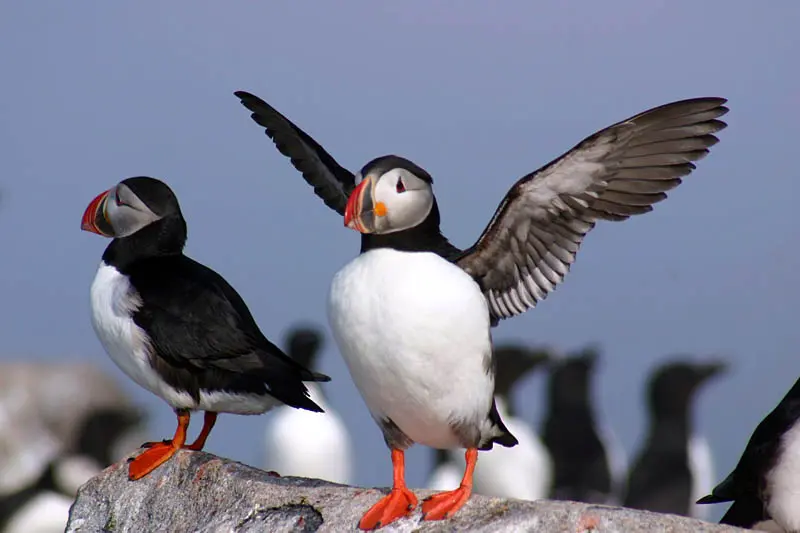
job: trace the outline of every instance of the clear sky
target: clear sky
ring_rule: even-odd
[[[710,1],[519,2],[505,3],[421,1],[388,4],[362,1],[337,4],[193,2],[5,2],[0,5],[0,163],[2,271],[0,278],[0,350],[5,358],[94,361],[111,371],[152,414],[152,437],[171,436],[175,417],[161,400],[137,388],[108,361],[89,324],[88,289],[106,241],[79,230],[79,218],[92,197],[127,176],[150,175],[164,179],[176,190],[189,225],[188,254],[221,272],[244,296],[265,333],[278,342],[290,324],[302,319],[327,326],[324,305],[331,276],[358,252],[358,236],[317,198],[253,122],[231,92],[244,88],[266,99],[319,140],[344,165],[354,170],[375,156],[394,152],[414,160],[433,174],[446,234],[460,247],[473,242],[512,183],[598,129],[650,107],[691,96],[722,96],[729,99],[728,127],[710,156],[653,213],[621,223],[603,223],[588,237],[566,282],[534,311],[503,323],[495,332],[496,341],[515,339],[570,348],[599,341],[605,356],[595,390],[602,415],[632,452],[644,430],[643,379],[652,366],[670,354],[720,355],[732,361],[732,372],[700,394],[695,420],[715,449],[719,479],[735,462],[753,428],[798,378],[798,230],[793,214],[800,189],[794,164],[800,106],[798,3]],[[357,439],[358,483],[386,485],[390,481],[389,456],[331,340],[320,368],[335,379],[325,390]],[[223,416],[209,443],[210,451],[257,465],[265,418]],[[542,399],[541,378],[533,378],[516,395],[524,416],[538,421]],[[422,484],[429,454],[421,447],[409,457],[409,484]]]

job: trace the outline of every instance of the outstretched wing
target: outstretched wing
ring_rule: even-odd
[[[256,123],[265,128],[265,132],[273,141],[280,152],[290,158],[292,164],[301,174],[327,206],[333,209],[343,216],[349,195],[355,186],[355,175],[341,166],[312,138],[270,105],[259,98],[244,91],[238,91],[234,93],[245,107],[252,112],[251,117]]]
[[[585,236],[594,226],[597,220],[625,220],[630,216],[651,211],[653,204],[666,198],[665,192],[677,186],[696,167],[692,162],[703,158],[718,140],[713,134],[725,128],[727,124],[717,119],[728,112],[723,98],[699,98],[670,103],[644,112],[591,135],[565,154],[538,170],[522,178],[511,188],[477,242],[456,259],[457,264],[474,277],[483,290],[494,318],[507,318],[531,309],[560,283],[568,271]]]

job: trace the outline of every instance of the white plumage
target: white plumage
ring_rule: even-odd
[[[767,506],[770,516],[787,531],[793,532],[800,531],[800,423],[795,423],[793,427],[782,436],[777,462],[771,471],[766,475],[769,498]]]
[[[319,386],[313,383],[306,383],[311,399],[326,412],[316,413],[284,406],[278,408],[270,415],[265,434],[265,469],[276,471],[282,475],[298,476],[322,479],[338,483],[349,484],[352,480],[352,449],[350,437],[344,424],[338,414],[330,408],[320,391]]]
[[[709,508],[705,505],[696,505],[696,501],[712,491],[714,487],[715,477],[712,452],[709,444],[706,438],[700,435],[692,435],[689,440],[687,452],[689,464],[689,468],[692,478],[692,487],[690,501],[690,516],[700,519],[707,519]]]
[[[450,426],[455,421],[479,428],[481,435],[492,435],[492,423],[487,418],[493,395],[493,379],[486,369],[490,356],[489,315],[486,301],[475,281],[461,269],[438,256],[429,252],[407,253],[381,247],[361,254],[336,274],[331,286],[328,309],[332,330],[354,381],[373,416],[378,420],[389,417],[411,440],[436,448],[451,448],[463,445]]]

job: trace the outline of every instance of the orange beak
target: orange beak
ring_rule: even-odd
[[[81,230],[92,232],[105,237],[114,237],[113,230],[105,214],[105,208],[110,190],[100,194],[92,200],[86,209],[83,215],[81,225]]]
[[[372,188],[372,180],[368,178],[364,178],[352,192],[348,200],[345,211],[344,222],[345,226],[363,233],[370,233],[371,229],[365,224],[364,215],[371,213],[372,196],[371,192]]]

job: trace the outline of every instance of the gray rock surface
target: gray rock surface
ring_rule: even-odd
[[[318,480],[277,476],[245,465],[200,452],[182,451],[142,480],[128,481],[126,462],[114,464],[82,487],[71,510],[67,532],[237,532],[335,532],[354,531],[362,514],[384,494],[385,490],[350,487]],[[438,532],[461,531],[490,532],[584,532],[655,533],[664,532],[723,533],[743,530],[682,517],[637,511],[621,508],[566,502],[544,501],[530,502],[473,495],[470,501],[450,520],[439,522],[423,522],[419,511],[380,530],[384,532]],[[431,490],[415,491],[421,501]]]

